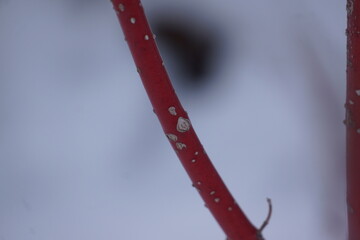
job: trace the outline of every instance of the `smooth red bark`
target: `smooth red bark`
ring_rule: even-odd
[[[139,0],[112,0],[113,4],[137,68],[152,105],[164,131],[187,173],[203,199],[206,205],[221,227],[230,240],[255,240],[262,239],[261,234],[250,222],[237,204],[220,177],[210,160],[190,123],[189,118],[176,95],[164,66],[156,45],[153,34],[150,29],[141,4]]]
[[[348,0],[347,5],[348,17],[347,38],[347,90],[346,107],[347,145],[347,194],[348,216],[348,240],[360,240],[360,2],[357,0]]]

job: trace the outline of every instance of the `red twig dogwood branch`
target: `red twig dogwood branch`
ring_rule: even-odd
[[[360,2],[357,0],[348,0],[347,3],[348,21],[347,31],[347,83],[346,116],[345,122],[347,127],[347,193],[348,215],[348,222],[349,240],[360,240]]]
[[[139,0],[113,0],[112,2],[116,12],[132,55],[144,86],[157,116],[165,133],[191,180],[205,202],[206,205],[221,227],[229,239],[234,240],[257,240],[262,239],[261,230],[256,229],[250,222],[237,204],[220,177],[203,148],[192,126],[187,114],[176,95],[166,71],[154,40],[155,36],[151,31],[142,6]]]

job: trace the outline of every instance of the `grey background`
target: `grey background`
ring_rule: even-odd
[[[0,5],[0,240],[7,240],[86,240],[195,239],[219,240],[225,238],[191,184],[165,137],[151,107],[136,71],[115,14],[109,1],[94,0],[90,1],[1,0]],[[176,73],[176,61],[166,49],[162,53],[178,93],[207,152],[240,205],[254,224],[259,227],[267,214],[266,196],[273,200],[274,211],[270,226],[263,232],[267,239],[318,240],[337,240],[346,238],[345,215],[343,102],[345,95],[345,31],[346,19],[345,2],[336,0],[259,0],[255,1],[171,0],[144,0],[143,4],[150,19],[170,15],[204,31],[213,31],[219,42],[217,63],[209,77],[211,83],[198,92],[181,86],[181,76]]]

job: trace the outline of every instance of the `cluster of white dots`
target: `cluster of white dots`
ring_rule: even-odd
[[[201,189],[197,188],[202,185],[202,182],[198,181],[197,180],[196,184],[191,185],[196,188],[200,193],[201,191]],[[220,202],[220,198],[219,197],[215,197],[214,200],[215,203],[219,203]],[[233,211],[233,207],[232,206],[228,206],[227,209],[229,212],[232,211]],[[215,196],[216,191],[215,193],[215,191],[211,191],[209,194],[209,195],[214,196]],[[208,208],[208,206],[206,203],[205,206],[206,207]],[[235,203],[236,205],[236,202]]]
[[[196,159],[192,159],[191,161],[192,163],[196,163],[197,160]],[[195,153],[195,156],[199,155],[198,154],[197,150]]]
[[[189,120],[182,117],[179,117],[178,119],[176,128],[178,132],[183,133],[189,131],[191,125]],[[175,142],[177,141],[178,137],[174,134],[168,133],[170,134],[166,134],[168,138],[172,141],[174,141],[177,149],[181,150],[187,147],[185,144],[180,142]],[[172,106],[168,108],[168,112],[173,116],[177,116],[176,107]],[[202,181],[197,181],[195,185],[194,183],[193,185],[200,193],[200,189],[197,187],[202,185]],[[219,203],[220,201],[220,197],[216,197],[213,199],[215,203]],[[212,191],[209,193],[211,196],[215,196],[216,191]],[[227,209],[228,211],[232,211],[234,207],[229,206]],[[190,163],[196,163],[197,161],[196,159],[192,159]],[[197,150],[194,154],[198,157],[199,153]],[[207,207],[206,203],[205,206]]]
[[[125,7],[124,4],[120,3],[118,6],[118,7],[120,11],[120,12],[124,12],[125,11]],[[137,23],[136,22],[136,18],[132,17],[131,16],[130,21],[133,24]],[[148,37],[150,36],[146,34],[145,36],[144,34],[144,39],[147,40],[151,39]],[[155,34],[152,35],[153,39],[157,38],[156,37]],[[142,5],[143,4],[139,3],[139,6],[142,7]],[[119,13],[118,11],[117,13]]]
[[[215,199],[214,197],[214,202],[219,203],[220,202],[220,198],[216,197]],[[216,192],[215,191],[211,191],[209,194],[212,196],[214,196]]]
[[[189,130],[190,128],[190,122],[189,120],[182,117],[179,117],[177,122],[177,126],[176,127],[178,132],[183,133]],[[179,142],[176,142],[178,137],[174,134],[168,133],[170,134],[166,134],[169,139],[173,141],[175,141],[176,143],[175,144],[177,149],[182,150],[186,148],[187,147],[186,144]],[[170,115],[177,116],[176,108],[173,106],[172,106],[168,108],[168,113],[169,111]],[[197,160],[193,160],[194,163]]]

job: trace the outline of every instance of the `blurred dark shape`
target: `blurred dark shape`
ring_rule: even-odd
[[[218,47],[217,40],[213,33],[198,26],[191,25],[189,22],[179,18],[175,19],[167,17],[163,17],[151,22],[152,28],[157,37],[157,42],[161,52],[167,51],[168,54],[164,54],[174,58],[170,61],[174,63],[175,74],[176,73],[174,80],[177,81],[181,81],[182,85],[201,87],[208,83],[216,65],[214,63],[217,55],[216,51]]]

